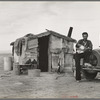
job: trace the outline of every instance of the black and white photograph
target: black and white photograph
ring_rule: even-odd
[[[30,98],[34,99],[39,98],[39,99],[44,98],[52,98],[56,99],[61,98],[66,99],[70,98],[71,99],[98,98],[96,99],[100,98],[100,2],[98,1],[0,1],[0,98],[5,98],[9,99],[10,98],[20,99],[26,98],[30,99]]]

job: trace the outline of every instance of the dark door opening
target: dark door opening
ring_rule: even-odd
[[[39,61],[39,70],[40,68],[42,72],[47,72],[48,70],[48,46],[49,36],[43,36],[45,37],[38,38],[39,52],[39,59],[38,57]]]

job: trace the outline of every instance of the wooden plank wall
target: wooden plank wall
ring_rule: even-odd
[[[36,39],[32,39],[34,40],[29,40],[27,45],[27,49],[25,51],[26,45],[23,45],[22,48],[22,54],[19,58],[19,64],[25,64],[25,62],[29,59],[34,60],[34,58],[37,62],[38,50],[38,40]]]
[[[59,38],[55,36],[51,35],[50,43],[49,47],[50,45],[51,59],[51,63],[52,61],[51,65],[53,69],[57,69],[58,67],[58,63],[60,58],[60,60],[61,66],[64,67],[71,67],[72,66],[73,54],[73,42],[68,42],[68,41],[61,38]]]

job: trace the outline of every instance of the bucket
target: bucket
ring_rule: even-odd
[[[20,65],[18,63],[14,63],[13,66],[13,71],[14,75],[20,75]]]
[[[11,71],[12,69],[12,57],[4,57],[4,71]]]
[[[41,70],[39,69],[29,69],[28,72],[28,76],[31,77],[40,77],[40,74]]]

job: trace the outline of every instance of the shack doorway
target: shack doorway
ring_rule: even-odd
[[[43,36],[45,37],[38,38],[39,52],[39,59],[38,57],[39,61],[39,70],[40,68],[42,72],[47,72],[48,70],[48,46],[49,36]]]

